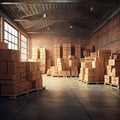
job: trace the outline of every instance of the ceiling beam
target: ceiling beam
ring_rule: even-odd
[[[105,2],[101,2],[97,1],[99,2],[92,0],[81,0],[83,1],[77,0],[68,0],[70,1],[66,0],[23,0],[15,1],[13,0],[9,2],[7,1],[2,0],[2,2],[0,2],[1,5],[9,5],[24,4],[51,4],[49,3],[53,4],[56,3],[54,4],[59,3],[63,4],[62,3],[64,4],[67,3],[67,4],[71,3],[69,4],[77,4],[75,3],[80,4],[84,4],[89,5],[87,4],[94,5],[101,5],[99,4],[106,5],[116,3],[120,3],[119,0],[109,0]]]
[[[80,22],[78,21],[88,22],[95,21],[93,22],[97,21],[95,22],[104,21],[106,20],[107,22],[107,19],[95,19],[87,18],[73,19],[38,19],[34,18],[36,19],[33,18],[31,19],[15,19],[13,20],[18,22],[27,21],[50,21],[63,22],[78,22],[76,21]]]

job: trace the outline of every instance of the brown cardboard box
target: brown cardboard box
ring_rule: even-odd
[[[25,81],[20,83],[20,88],[21,90],[19,91],[23,92],[28,91],[30,89],[30,85],[29,81]]]
[[[0,56],[3,56],[1,57],[0,57],[0,61],[20,61],[20,55],[19,57],[20,53],[20,52],[16,50],[5,49],[1,49],[0,52]]]
[[[27,80],[32,81],[39,80],[40,79],[40,75],[42,73],[39,71],[35,71],[31,72],[28,72],[27,75]]]
[[[104,75],[104,83],[109,84],[111,84],[111,76],[107,75]]]
[[[21,93],[21,91],[20,84],[2,84],[1,87],[1,95],[13,95]]]
[[[120,85],[120,77],[112,77],[111,79],[111,83],[112,85],[116,85],[116,86]]]
[[[85,74],[86,74],[90,75],[95,74],[95,69],[93,68],[85,68]]]
[[[14,68],[12,69],[8,67],[8,74],[16,74],[25,73],[26,72],[26,68]]]
[[[8,49],[8,44],[3,42],[0,42],[0,49]]]
[[[78,74],[78,71],[71,71],[71,76],[76,76],[77,78]]]
[[[111,50],[98,50],[97,52],[98,56],[111,56]]]
[[[32,89],[41,88],[43,87],[42,82],[42,80],[35,80],[37,81],[32,81]]]
[[[0,74],[7,74],[7,62],[0,62]]]
[[[27,62],[26,64],[27,72],[31,72],[34,71],[39,70],[39,63],[37,62]]]
[[[120,77],[120,70],[116,70],[114,67],[112,70],[112,76],[115,77]]]
[[[120,66],[120,61],[116,59],[109,59],[109,65],[113,66]],[[120,68],[120,67],[119,67],[119,68]]]
[[[0,80],[11,80],[9,81],[14,80],[18,80],[19,82],[20,78],[20,74],[1,74],[0,76]]]

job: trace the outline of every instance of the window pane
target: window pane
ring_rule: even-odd
[[[15,50],[17,50],[17,45],[15,45]]]
[[[17,50],[18,48],[18,31],[16,29],[6,22],[4,22],[4,27],[5,25],[4,30],[4,40],[7,44],[8,42],[8,47],[9,49],[13,49]],[[16,37],[15,38],[15,36],[16,36]]]
[[[5,30],[4,37],[6,39],[8,39],[8,35],[6,31]]]
[[[8,42],[8,48],[11,49],[12,49],[12,45],[11,42]]]
[[[14,36],[12,36],[12,43],[16,43],[14,41]]]
[[[11,37],[12,37],[10,33],[9,35],[9,39],[8,37],[9,41],[11,41]]]

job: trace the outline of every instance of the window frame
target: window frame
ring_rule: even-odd
[[[15,27],[5,20],[4,19],[3,25],[4,23],[4,32],[3,30],[4,34],[3,38],[5,43],[8,43],[8,48],[11,49],[15,50],[19,50],[19,32]]]
[[[20,39],[20,48],[21,48],[21,61],[27,61],[28,60],[28,37],[22,33],[20,36],[21,39]],[[26,58],[24,59],[24,57]],[[25,56],[23,57],[23,56]],[[23,58],[22,58],[23,57]]]

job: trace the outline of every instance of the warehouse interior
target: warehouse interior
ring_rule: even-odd
[[[0,3],[0,120],[119,120],[120,118],[120,1],[118,0],[1,0]]]

